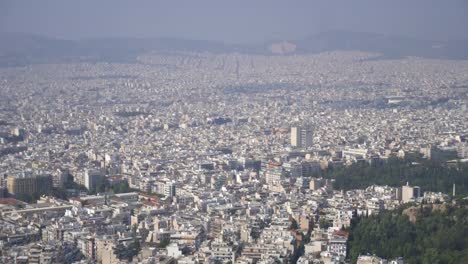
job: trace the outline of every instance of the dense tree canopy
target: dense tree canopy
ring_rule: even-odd
[[[132,261],[134,257],[138,255],[141,249],[140,241],[136,238],[134,241],[127,246],[124,245],[120,243],[115,246],[114,251],[114,252],[119,260],[123,260],[131,262]]]
[[[409,263],[464,263],[468,258],[468,221],[468,212],[467,208],[462,206],[454,207],[449,207],[445,210],[432,210],[428,208],[418,209],[419,215],[414,223],[410,222],[407,215],[402,214],[402,209],[391,212],[386,212],[376,216],[358,218],[353,220],[350,230],[349,245],[349,256],[354,264],[359,254],[371,253],[381,257],[388,258],[402,257]]]
[[[125,181],[121,181],[120,183],[114,184],[110,186],[110,190],[115,193],[125,193],[135,191],[139,191],[131,188],[130,188],[128,183],[127,180],[123,180]]]
[[[325,172],[323,177],[335,179],[334,185],[335,189],[342,190],[365,188],[374,184],[380,185],[399,186],[405,185],[407,181],[411,185],[421,187],[423,191],[443,192],[451,195],[453,184],[456,184],[457,196],[468,196],[468,163],[459,163],[449,164],[443,160],[430,160],[424,159],[417,155],[410,155],[404,159],[390,158],[389,160],[375,163],[356,163],[346,167],[331,169]]]

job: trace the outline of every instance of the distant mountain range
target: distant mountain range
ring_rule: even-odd
[[[456,59],[461,60],[468,59],[468,40],[433,41],[400,37],[382,35],[382,34],[339,31],[332,31],[318,34],[296,42],[297,47],[297,52],[302,53],[317,53],[326,51],[343,50],[351,50],[382,53],[385,58],[395,58],[412,56],[428,58],[449,59]]]
[[[84,61],[89,62],[96,62],[100,61],[113,62],[133,62],[138,55],[151,51],[167,52],[196,51],[201,52],[201,51],[224,52],[233,49],[221,43],[206,41],[189,40],[179,39],[164,39],[166,38],[154,39],[120,38],[105,38],[81,40],[65,40],[50,38],[42,36],[25,34],[15,34],[0,34],[0,67],[11,66],[18,66],[41,63],[76,62]]]
[[[57,63],[85,61],[90,62],[106,61],[111,62],[133,62],[138,55],[151,51],[166,52],[180,52],[185,51],[222,53],[235,52],[251,54],[287,54],[291,53],[302,54],[327,52],[339,50],[351,50],[382,53],[382,58],[398,58],[410,56],[429,58],[463,60],[468,58],[468,40],[432,41],[381,35],[381,34],[340,31],[332,31],[318,34],[302,39],[283,42],[271,42],[254,45],[233,45],[210,41],[162,38],[152,39],[124,38],[106,38],[82,40],[64,40],[35,35],[15,33],[5,33],[0,35],[0,67],[19,66],[41,63]]]

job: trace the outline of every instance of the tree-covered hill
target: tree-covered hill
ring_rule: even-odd
[[[345,190],[361,188],[365,188],[371,185],[387,185],[395,187],[405,185],[407,181],[411,186],[420,186],[423,191],[443,192],[448,194],[452,193],[453,184],[456,184],[456,192],[457,196],[468,196],[468,163],[460,163],[448,164],[445,159],[439,160],[430,160],[424,159],[417,155],[410,155],[404,159],[391,158],[386,161],[382,161],[375,163],[355,163],[347,167],[336,168],[326,171],[323,176],[327,178],[335,179],[334,188],[340,190]]]
[[[468,209],[466,205],[458,205],[456,206],[444,206],[442,210],[433,208],[432,206],[417,208],[418,212],[418,217],[414,223],[410,221],[407,215],[403,213],[403,208],[393,211],[386,212],[376,216],[358,218],[353,220],[350,228],[349,247],[349,256],[353,264],[360,254],[374,254],[380,257],[391,259],[397,257],[403,257],[407,263],[429,263],[434,264],[441,263],[454,264],[465,263],[468,258]]]

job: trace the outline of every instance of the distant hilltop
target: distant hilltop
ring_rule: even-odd
[[[417,57],[437,59],[468,60],[468,40],[448,40],[438,41],[417,39],[371,33],[340,31],[330,31],[313,35],[302,39],[278,41],[267,41],[263,43],[251,44],[231,44],[213,41],[179,39],[175,38],[103,38],[80,40],[64,40],[35,35],[18,33],[6,33],[0,34],[0,67],[20,66],[45,63],[92,62],[136,62],[136,58],[142,54],[153,51],[162,53],[185,52],[235,53],[265,55],[312,54],[336,51],[356,51],[376,53],[380,54],[383,59],[395,59],[407,57]]]
[[[269,46],[269,50],[274,54],[287,54],[295,52],[297,46],[293,43],[284,41],[279,43],[274,43]]]

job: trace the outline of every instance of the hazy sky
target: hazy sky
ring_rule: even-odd
[[[468,0],[313,0],[303,1],[297,0],[189,0],[185,1],[173,0],[162,1],[158,0],[32,0],[28,1],[18,0],[0,0],[0,32],[26,32],[70,39],[117,36],[144,37],[177,37],[195,39],[216,40],[241,43],[263,41],[273,39],[292,39],[299,38],[319,32],[333,30],[348,30],[366,32],[374,32],[395,35],[412,36],[429,39],[468,38]]]

